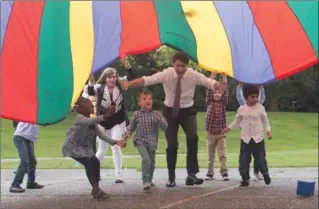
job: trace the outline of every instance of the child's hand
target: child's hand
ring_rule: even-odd
[[[222,81],[226,83],[227,83],[227,75],[224,73],[222,73]]]
[[[121,82],[121,83],[125,91],[127,91],[129,87],[129,82],[128,81],[125,81]]]
[[[122,148],[125,148],[126,146],[126,140],[122,139],[118,141],[116,141],[116,145],[117,145]]]
[[[231,129],[228,127],[226,127],[222,132],[221,134],[223,135],[228,133]]]
[[[268,130],[266,134],[268,139],[271,140],[272,138],[272,133],[269,131]]]
[[[156,120],[160,121],[161,119],[161,114],[158,112],[154,113],[156,114]]]
[[[123,137],[125,141],[126,140],[127,141],[131,134],[130,131],[127,131],[124,135]]]

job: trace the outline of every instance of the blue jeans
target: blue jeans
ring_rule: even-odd
[[[13,181],[12,186],[19,186],[23,181],[24,176],[27,171],[28,173],[28,180],[27,184],[33,184],[35,181],[35,173],[37,161],[36,160],[34,152],[34,146],[33,142],[20,136],[15,136],[13,137],[14,143],[18,151],[20,159],[20,163],[15,175],[15,177]]]

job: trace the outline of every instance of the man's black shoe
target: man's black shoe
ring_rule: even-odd
[[[204,182],[203,179],[197,178],[196,175],[188,175],[186,179],[186,180],[185,184],[189,186],[191,186],[195,184],[196,185],[200,185]]]

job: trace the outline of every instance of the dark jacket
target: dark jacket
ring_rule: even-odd
[[[104,127],[106,129],[110,129],[114,127],[115,125],[120,124],[125,121],[127,126],[129,125],[129,122],[127,114],[124,107],[124,97],[123,100],[121,104],[121,110],[113,115],[107,120],[101,122],[100,125]],[[101,100],[102,102],[105,86],[107,84],[102,84],[100,88],[97,89],[97,92],[94,91],[94,86],[88,86],[88,95],[91,96],[95,96],[97,97],[96,108],[96,115],[106,114],[105,113],[101,111]],[[126,70],[127,74],[127,80],[129,81],[135,79],[135,70],[133,68]],[[119,81],[117,84],[122,94],[124,90],[122,86],[121,87]]]

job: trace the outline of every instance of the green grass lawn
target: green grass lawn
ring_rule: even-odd
[[[316,113],[278,113],[270,112],[269,114],[273,135],[273,140],[266,140],[267,158],[270,167],[318,167],[318,117]],[[71,114],[67,119],[55,125],[47,127],[41,127],[39,136],[39,140],[35,147],[35,151],[38,158],[43,157],[62,157],[61,147],[64,141],[66,131],[71,126],[74,116]],[[1,158],[18,158],[17,152],[12,139],[13,130],[11,121],[2,120],[1,127]],[[239,130],[233,130],[227,137],[227,154],[229,167],[238,167],[238,158],[240,139],[240,134]],[[201,167],[206,167],[207,161],[205,135],[205,113],[198,113],[199,147],[199,161]],[[75,168],[74,161],[53,160],[47,161],[38,160],[38,168]],[[133,158],[131,159],[124,159],[123,164],[124,168],[140,168],[140,158]],[[185,134],[180,129],[179,138],[180,146],[179,153],[186,153],[186,149]],[[158,154],[165,154],[166,142],[163,134],[161,132],[159,142]],[[130,142],[127,147],[122,150],[124,155],[138,154],[137,151]],[[15,162],[2,162],[1,168],[15,168],[18,164]],[[158,156],[157,159],[157,167],[166,167],[165,157]],[[179,156],[178,161],[178,167],[185,167],[186,161],[186,156]],[[101,167],[108,168],[113,168],[111,160],[105,159]],[[234,113],[230,112],[227,116],[228,124],[233,119]],[[111,150],[106,154],[111,156]]]

